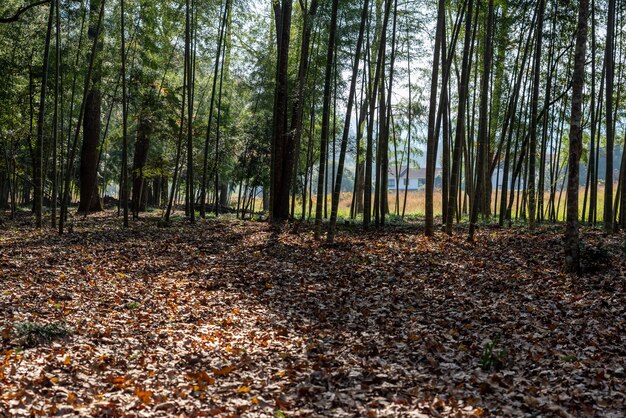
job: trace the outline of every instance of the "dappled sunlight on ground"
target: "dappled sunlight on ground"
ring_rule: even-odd
[[[365,234],[355,229],[341,229],[335,246],[315,242],[308,227],[275,229],[264,223],[229,220],[199,222],[195,227],[176,222],[170,228],[158,228],[155,221],[146,217],[126,231],[119,228],[119,220],[107,213],[76,224],[75,232],[59,237],[52,233],[10,228],[0,243],[0,328],[2,341],[0,413],[11,415],[79,413],[90,415],[218,415],[275,416],[277,410],[286,415],[372,416],[565,414],[605,415],[623,412],[626,320],[625,259],[620,252],[624,235],[608,237],[592,229],[583,233],[586,244],[602,248],[605,265],[590,266],[580,278],[561,274],[561,228],[549,226],[534,235],[523,229],[484,229],[474,245],[466,242],[464,236],[423,238],[414,224]],[[59,337],[41,333],[28,336],[19,325],[26,324],[62,324],[69,332]]]

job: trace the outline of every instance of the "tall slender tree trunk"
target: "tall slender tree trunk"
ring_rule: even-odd
[[[541,58],[543,39],[543,28],[545,12],[545,0],[539,0],[538,9],[538,16],[534,59],[533,80],[533,91],[531,101],[531,115],[530,138],[529,161],[528,191],[529,215],[529,226],[531,230],[535,228],[536,202],[536,165],[537,143],[538,115],[538,108],[541,68]]]
[[[435,132],[435,127],[437,111],[437,87],[439,83],[439,65],[441,49],[441,45],[444,32],[445,18],[445,0],[439,0],[438,8],[435,47],[431,77],[431,84],[428,125],[427,150],[426,163],[425,228],[425,236],[432,236],[434,233],[434,189],[436,158],[436,154],[438,143],[438,139]],[[471,22],[471,13],[468,18]]]
[[[93,71],[92,82],[86,101],[83,123],[83,140],[81,152],[80,173],[80,197],[79,212],[98,211],[102,209],[99,193],[92,188],[96,187],[98,148],[101,132],[101,111],[102,95],[101,91],[102,73],[101,57],[103,46],[102,38],[96,38],[97,13],[102,0],[90,0],[90,21],[88,31],[89,38],[95,42],[97,46],[95,53],[95,63]]]
[[[408,102],[407,117],[408,121],[407,126],[407,158],[404,189],[404,194],[402,211],[401,215],[403,219],[405,216],[408,197],[408,189],[410,176],[411,160],[411,150],[412,128],[412,96],[411,73],[411,42],[407,42],[407,67],[408,89]],[[407,39],[409,39],[410,33],[408,12],[407,15]],[[399,187],[398,183],[395,187]]]
[[[222,54],[223,43],[229,10],[229,4],[230,0],[226,0],[220,27],[213,74],[211,94],[209,108],[209,112],[207,129],[204,147],[203,162],[203,168],[201,184],[200,205],[200,215],[202,219],[206,217],[207,188],[208,172],[208,155],[213,118],[214,104],[215,100],[218,76],[218,72],[220,67],[220,61]]]
[[[42,228],[42,222],[44,182],[43,165],[44,131],[45,113],[45,106],[47,95],[48,73],[50,48],[52,28],[54,20],[54,2],[50,2],[49,15],[45,43],[43,63],[42,79],[37,127],[37,138],[34,152],[35,160],[33,165],[34,169],[33,177],[34,183],[34,209],[36,221],[36,228]]]
[[[474,202],[472,206],[471,211],[469,234],[469,240],[473,240],[475,232],[482,192],[488,188],[485,182],[484,170],[487,170],[487,160],[489,133],[489,120],[488,116],[489,106],[489,90],[492,56],[492,44],[494,20],[494,0],[489,0],[489,5],[488,18],[485,37],[482,78],[481,83],[480,115],[477,160],[477,181],[474,198]]]
[[[122,181],[120,187],[120,195],[123,200],[123,224],[125,228],[129,226],[128,183],[128,136],[127,132],[128,110],[126,71],[126,51],[125,28],[125,0],[120,0],[120,4],[121,8],[120,12],[121,34],[121,55],[122,101],[122,170],[121,177]],[[139,204],[137,201],[137,208]]]
[[[214,169],[214,213],[216,217],[219,215],[220,205],[222,203],[220,200],[220,147],[222,116],[222,104],[224,85],[224,79],[227,69],[225,68],[227,59],[226,58],[227,46],[225,40],[225,46],[223,51],[222,64],[220,72],[220,77],[217,108],[216,139],[215,144]]]
[[[304,89],[308,74],[310,59],[310,47],[313,27],[318,7],[318,0],[313,0],[307,10],[303,10],[304,15],[302,39],[300,49],[300,59],[298,71],[297,86],[296,94],[293,100],[291,119],[291,125],[287,142],[294,145],[294,152],[287,157],[291,161],[286,168],[285,173],[290,179],[290,185],[292,189],[292,208],[295,208],[296,184],[296,179],[298,175],[298,160],[300,148],[303,126],[304,102]]]
[[[63,196],[61,204],[61,211],[59,225],[59,234],[63,234],[71,192],[70,187],[73,174],[74,161],[81,128],[87,105],[88,97],[92,83],[94,69],[96,62],[96,57],[98,49],[99,39],[103,21],[105,0],[101,0],[100,5],[100,10],[98,16],[92,45],[83,94],[76,128],[72,143],[68,150],[67,166],[65,171],[65,175],[63,191]]]
[[[276,19],[278,52],[277,63],[274,111],[274,127],[272,143],[272,155],[270,197],[270,205],[271,219],[278,222],[286,220],[289,214],[289,187],[291,179],[285,177],[285,154],[289,146],[287,142],[288,122],[287,118],[288,90],[288,67],[292,10],[292,0],[282,0],[282,6],[275,2],[274,7]],[[286,190],[286,196],[282,193]]]
[[[605,53],[606,77],[606,161],[605,184],[604,217],[605,230],[610,233],[613,229],[613,185],[614,179],[613,168],[614,134],[613,111],[614,72],[615,32],[615,0],[608,0],[608,14],[607,33]]]
[[[55,23],[55,94],[53,122],[52,145],[52,180],[51,203],[51,228],[56,229],[58,192],[58,153],[59,113],[59,97],[61,93],[60,87],[62,76],[60,73],[61,51],[61,37],[60,14],[60,0],[56,0]],[[61,131],[64,129],[61,126]],[[8,174],[8,165],[7,172]]]
[[[465,135],[465,119],[470,71],[469,66],[470,52],[472,41],[473,0],[469,0],[465,17],[466,21],[465,29],[461,75],[459,82],[459,100],[455,138],[453,149],[451,174],[450,181],[449,201],[447,206],[448,212],[446,215],[446,233],[452,235],[452,227],[457,206],[457,192],[460,183],[461,161],[461,156],[463,144],[463,138]]]
[[[346,154],[347,152],[348,138],[350,130],[352,110],[356,96],[356,86],[358,75],[358,71],[367,17],[369,6],[369,0],[364,0],[359,31],[354,59],[352,76],[346,111],[346,116],[343,129],[339,159],[336,178],[332,197],[330,225],[327,237],[328,242],[333,242],[335,233],[340,195]]]
[[[579,13],[576,37],[571,116],[569,137],[570,141],[568,163],[569,169],[567,191],[567,220],[565,238],[565,269],[569,272],[577,272],[580,268],[580,247],[578,213],[579,173],[579,162],[582,151],[582,112],[583,92],[585,73],[585,67],[589,5],[589,0],[579,0]]]
[[[320,157],[318,177],[316,207],[316,212],[314,232],[316,241],[321,238],[321,229],[323,204],[326,197],[324,194],[324,183],[327,176],[326,169],[326,162],[327,158],[326,154],[329,135],[331,96],[331,88],[333,64],[333,59],[335,55],[338,7],[338,0],[333,0],[332,5],[331,17],[326,62],[324,91],[323,102],[320,151]]]
[[[190,0],[186,0],[186,14],[185,37],[185,51],[187,71],[188,77],[187,99],[187,176],[186,180],[187,186],[187,198],[189,210],[189,219],[192,224],[195,222],[195,209],[194,186],[193,163],[193,88],[194,84],[193,73],[192,48],[192,24],[191,20],[192,10]]]
[[[540,154],[539,180],[538,184],[536,217],[540,222],[544,220],[544,206],[546,159],[547,155],[548,133],[548,128],[551,114],[550,109],[552,105],[551,99],[553,80],[556,75],[557,65],[554,55],[555,39],[552,37],[549,48],[548,73],[546,83],[546,90],[544,102],[542,130]],[[553,8],[551,27],[551,33],[554,34],[556,26],[558,5],[555,1]]]
[[[188,87],[188,72],[187,74],[188,67],[186,61],[184,64],[181,102],[180,125],[178,134],[177,147],[175,161],[175,165],[172,178],[172,182],[168,202],[163,217],[164,221],[168,224],[176,197],[181,168],[182,149],[185,120],[185,111],[186,107],[185,92]]]
[[[499,225],[503,226],[508,213],[507,208],[507,203],[509,184],[509,175],[511,163],[511,147],[514,129],[515,119],[515,114],[518,107],[518,102],[525,72],[524,69],[529,50],[529,46],[532,39],[532,29],[527,38],[525,46],[523,50],[523,56],[521,61],[521,65],[517,66],[518,70],[517,77],[509,103],[501,134],[501,144],[506,140],[506,147],[503,171],[502,190],[500,200]],[[512,194],[514,190],[514,179],[510,182]],[[524,107],[525,93],[522,96],[522,110]],[[534,15],[532,21],[534,22]],[[522,39],[520,37],[520,44]]]

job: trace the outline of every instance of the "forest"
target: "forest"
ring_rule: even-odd
[[[270,416],[274,417],[355,416],[624,416],[626,399],[626,2],[615,0],[1,0],[0,13],[0,417],[65,416]]]

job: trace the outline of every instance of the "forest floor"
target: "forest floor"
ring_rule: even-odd
[[[122,231],[119,219],[109,212],[76,223],[73,232],[60,237],[51,231],[35,232],[28,217],[4,223],[0,238],[0,416],[56,415],[109,416],[514,416],[622,416],[626,407],[626,261],[623,235],[607,236],[595,229],[584,229],[585,272],[578,276],[562,274],[562,226],[542,226],[538,230],[483,228],[474,244],[466,242],[463,227],[451,238],[439,233],[432,239],[424,238],[417,223],[367,233],[344,226],[334,246],[314,241],[309,227],[273,229],[266,223],[223,220],[159,228],[155,218],[144,218]]]

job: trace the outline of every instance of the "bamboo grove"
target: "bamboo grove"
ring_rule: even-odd
[[[366,230],[420,214],[426,236],[440,228],[452,235],[456,223],[468,222],[470,240],[482,221],[506,226],[524,222],[532,230],[540,223],[566,221],[566,268],[578,269],[578,224],[596,225],[611,233],[626,228],[625,79],[626,3],[613,0],[401,0],[258,0],[253,2],[237,0],[4,0],[0,8],[0,206],[10,217],[20,210],[32,210],[37,227],[71,228],[72,220],[115,204],[125,227],[145,210],[158,210],[167,225],[180,207],[189,222],[231,211],[243,220],[265,211],[272,221],[313,220],[316,238],[333,242],[339,220],[356,219]]]

